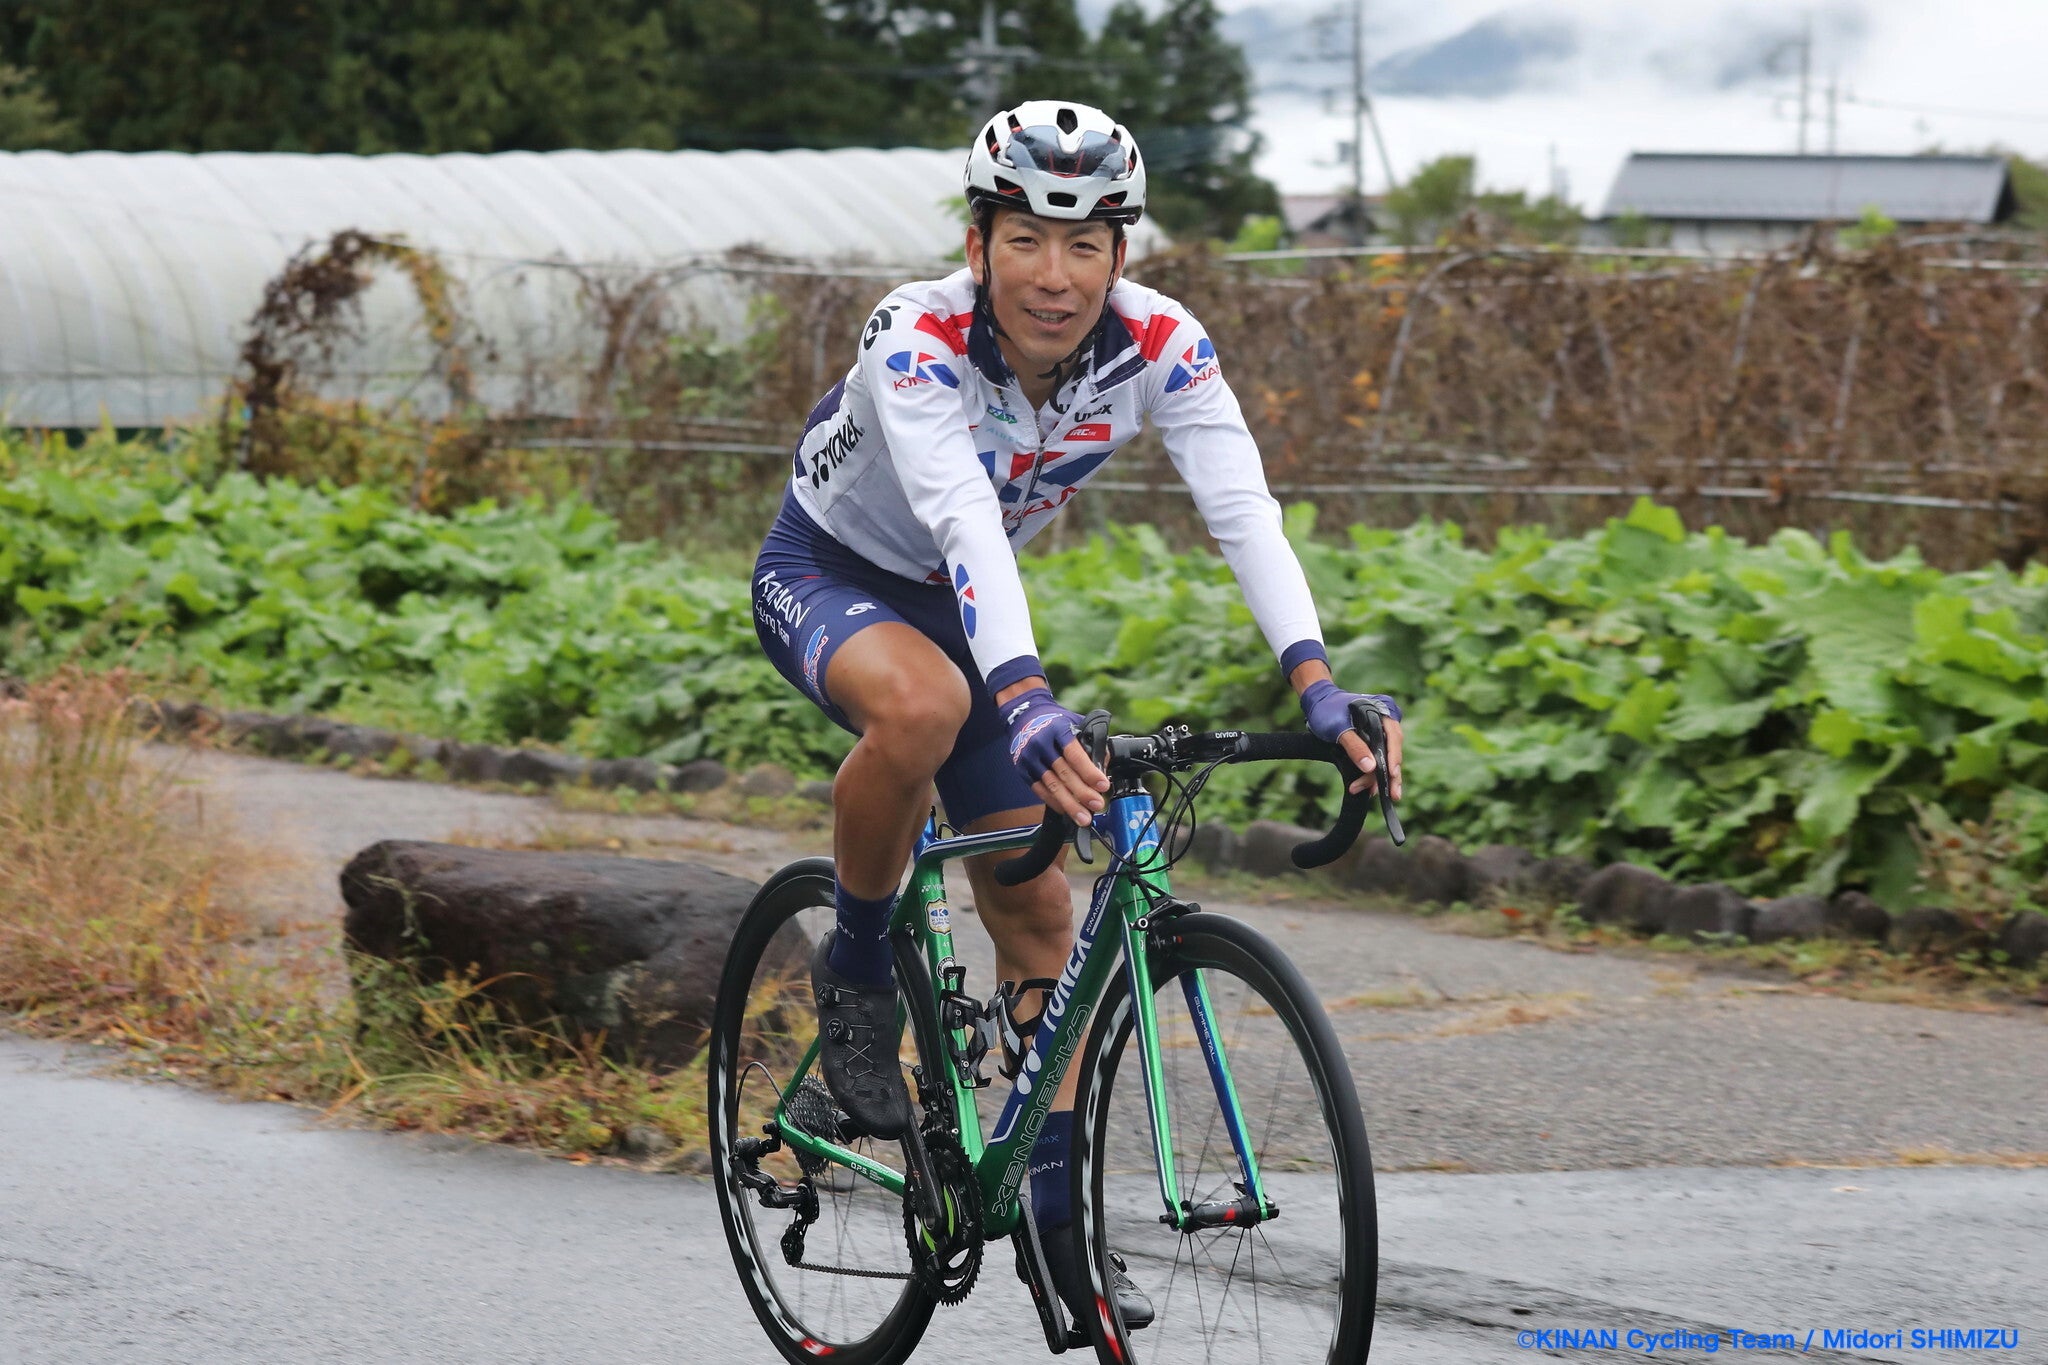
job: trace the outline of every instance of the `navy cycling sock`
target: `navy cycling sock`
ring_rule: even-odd
[[[876,900],[854,897],[843,886],[835,885],[836,933],[827,963],[834,972],[864,985],[887,986],[892,979],[892,955],[887,936],[888,919],[894,900],[893,894]]]
[[[1068,1164],[1075,1114],[1069,1109],[1051,1111],[1033,1148],[1029,1166],[1032,1205],[1035,1223],[1042,1233],[1066,1227],[1072,1220]]]

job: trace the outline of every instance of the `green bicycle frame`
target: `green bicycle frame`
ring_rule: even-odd
[[[923,1077],[925,1087],[944,1092],[983,1194],[983,1236],[993,1239],[1013,1231],[1021,1214],[1020,1193],[1033,1147],[1119,960],[1129,975],[1135,1045],[1139,1048],[1163,1206],[1169,1223],[1185,1230],[1187,1210],[1181,1206],[1147,949],[1150,909],[1167,899],[1168,889],[1151,796],[1135,784],[1114,794],[1095,829],[1114,853],[1108,867],[1096,880],[1072,952],[1050,996],[1029,1050],[990,1136],[984,1139],[974,1088],[953,1061],[953,1049],[965,1043],[964,1030],[941,1031],[942,1056],[927,1060],[942,1073]],[[911,876],[891,915],[891,934],[906,934],[921,952],[934,991],[933,1016],[943,1021],[936,990],[955,963],[942,869],[946,860],[1022,848],[1035,840],[1036,826],[939,840],[934,822],[928,822],[918,841]],[[1257,1209],[1269,1207],[1202,972],[1190,969],[1180,981],[1248,1197]],[[833,1161],[899,1195],[906,1189],[904,1174],[799,1128],[778,1102],[774,1120],[782,1142],[807,1154]],[[785,1102],[815,1063],[818,1045],[814,1041],[782,1093]],[[1102,929],[1113,914],[1117,932],[1106,936]]]

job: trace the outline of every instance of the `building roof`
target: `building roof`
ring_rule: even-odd
[[[1608,196],[1603,217],[1634,213],[1653,220],[1718,220],[1808,222],[1855,220],[1870,206],[1901,223],[1954,222],[1987,224],[2011,218],[2017,207],[2005,161],[1997,156],[1763,155],[1636,152],[1629,156]]]
[[[961,246],[960,152],[912,148],[711,152],[624,151],[375,156],[213,153],[0,153],[0,420],[30,426],[150,426],[194,416],[217,402],[235,371],[245,329],[269,282],[293,254],[346,228],[399,238],[437,254],[462,292],[465,316],[490,344],[474,350],[478,398],[493,406],[573,413],[603,337],[589,310],[590,283],[667,272],[677,317],[731,336],[746,325],[749,294],[713,267],[740,246],[819,265],[861,263],[937,272]],[[435,400],[427,375],[435,355],[409,284],[382,276],[363,296],[362,340],[338,354],[330,396]],[[1162,240],[1149,221],[1133,232],[1134,254]]]

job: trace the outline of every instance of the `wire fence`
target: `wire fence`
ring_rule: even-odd
[[[1838,250],[1817,234],[1794,249],[1730,258],[1645,249],[1518,249],[1471,242],[1428,248],[1232,254],[1179,251],[1139,262],[1132,276],[1183,301],[1208,327],[1280,497],[1313,499],[1335,520],[1398,526],[1423,515],[1453,518],[1482,539],[1515,522],[1577,531],[1648,495],[1744,535],[1846,529],[1879,553],[1912,543],[1940,564],[2027,561],[2048,545],[2048,396],[2040,318],[2048,299],[2048,259],[2030,239],[1941,233]],[[450,494],[487,491],[494,472],[554,459],[555,477],[614,507],[642,534],[676,534],[729,507],[743,519],[773,505],[803,416],[850,364],[860,325],[897,274],[742,258],[632,276],[608,269],[575,292],[586,314],[567,327],[587,341],[532,389],[577,395],[573,411],[469,410],[464,474],[442,482]],[[1075,505],[1077,524],[1172,518],[1179,480],[1150,434],[1130,446]],[[745,301],[752,329],[720,339],[677,303],[674,283],[714,276]],[[451,357],[509,348],[472,325],[445,330]],[[317,395],[335,348],[302,356],[297,391]],[[362,406],[305,404],[315,423],[360,421]]]

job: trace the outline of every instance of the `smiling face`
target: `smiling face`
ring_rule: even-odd
[[[1106,222],[1050,220],[1011,210],[998,210],[989,226],[986,259],[980,226],[969,227],[965,254],[976,282],[988,285],[993,312],[1002,334],[997,338],[1005,357],[1030,391],[1032,379],[1071,355],[1100,317],[1106,296],[1120,274],[1127,245]]]

